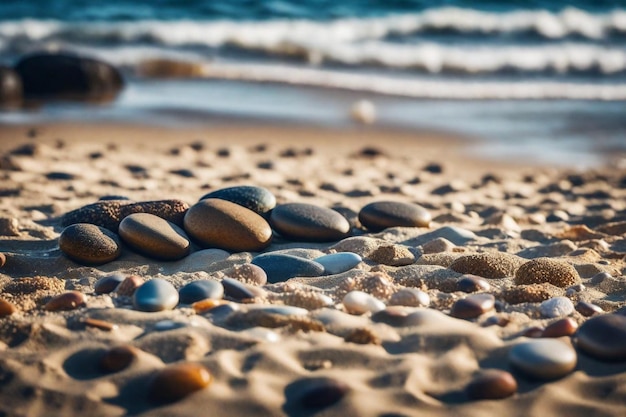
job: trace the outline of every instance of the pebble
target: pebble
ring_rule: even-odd
[[[315,258],[314,261],[320,263],[324,268],[324,273],[327,275],[332,275],[342,273],[350,270],[359,264],[362,260],[361,256],[355,253],[349,252],[340,252],[336,253],[330,254]]]
[[[104,320],[102,320],[91,318],[87,318],[82,321],[87,327],[92,327],[105,331],[110,331],[114,330],[118,328],[118,325],[115,324]]]
[[[385,304],[381,301],[369,294],[361,291],[349,291],[344,297],[342,302],[347,312],[351,314],[363,314],[369,312],[375,313],[386,308]]]
[[[225,271],[224,272],[225,276],[231,278],[241,281],[247,284],[261,286],[267,284],[267,275],[264,270],[260,267],[256,265],[249,263],[245,263],[247,264],[237,265]]]
[[[107,294],[112,292],[124,281],[125,277],[120,273],[114,273],[105,276],[99,279],[94,285],[94,292],[97,294]]]
[[[174,224],[157,216],[146,213],[135,213],[124,218],[119,225],[119,234],[123,241],[130,247],[140,253],[152,258],[169,261],[181,259],[189,254],[190,250],[190,243],[188,238],[184,231]]]
[[[272,230],[265,219],[253,211],[229,201],[211,198],[202,200],[190,208],[184,218],[184,227],[188,234],[202,245],[208,247],[214,247],[226,250],[239,252],[244,251],[259,251],[265,248],[270,244],[272,236]]]
[[[369,259],[377,263],[390,266],[396,266],[396,267],[409,265],[415,263],[415,255],[410,251],[408,247],[401,245],[381,245],[368,256]]]
[[[477,275],[485,278],[496,279],[514,276],[515,271],[526,261],[518,256],[503,252],[497,252],[493,251],[463,256],[458,258],[452,262],[449,268],[459,273]]]
[[[389,325],[398,327],[406,325],[407,318],[410,313],[414,311],[414,309],[409,309],[405,307],[401,306],[388,306],[384,309],[376,312],[372,314],[371,319],[374,322],[381,322]]]
[[[467,386],[465,390],[466,394],[470,399],[475,400],[502,399],[512,396],[517,392],[518,386],[516,379],[508,372],[496,369],[490,369],[486,370],[482,370]]]
[[[100,359],[99,364],[100,369],[105,372],[117,372],[125,369],[132,364],[132,363],[137,357],[140,350],[132,346],[126,345],[114,347],[106,351]]]
[[[578,348],[589,355],[601,360],[614,361],[626,361],[626,316],[615,314],[604,314],[589,319],[581,325],[576,334]]]
[[[206,299],[199,301],[192,304],[192,307],[197,314],[200,314],[222,305],[228,304],[229,302],[225,300]]]
[[[590,303],[582,301],[579,301],[575,306],[576,311],[577,311],[582,315],[586,317],[589,317],[594,315],[595,314],[599,314],[605,312],[602,308],[597,305]]]
[[[423,244],[422,247],[422,251],[424,254],[428,254],[446,252],[452,251],[456,246],[452,242],[447,239],[442,237],[438,237]]]
[[[61,233],[59,237],[59,248],[67,257],[78,263],[88,265],[99,265],[113,261],[121,255],[121,243],[119,237],[114,233],[104,228],[92,224],[82,223],[67,226]]]
[[[559,287],[563,288],[577,284],[581,282],[580,276],[573,266],[566,262],[549,258],[538,258],[529,261],[520,266],[515,274],[515,283],[519,285],[522,284],[531,284],[547,282]]]
[[[389,299],[389,305],[394,305],[416,307],[426,307],[431,303],[430,297],[427,293],[421,290],[414,288],[404,288],[391,295]]]
[[[141,311],[152,312],[172,309],[178,304],[179,300],[178,292],[174,286],[166,280],[159,278],[155,278],[145,282],[135,291],[133,297],[133,304],[136,309]]]
[[[0,299],[0,318],[3,318],[11,315],[17,312],[17,308],[11,303],[10,302],[3,299]]]
[[[491,288],[490,284],[486,280],[481,277],[474,275],[470,274],[466,274],[457,279],[457,290],[467,293],[471,293],[479,291],[487,291]]]
[[[200,200],[211,198],[226,200],[247,208],[261,215],[265,215],[276,206],[276,198],[270,191],[264,188],[255,186],[234,186],[213,191],[201,197]]]
[[[568,317],[556,321],[547,326],[542,333],[541,337],[555,338],[565,336],[570,336],[574,334],[578,328],[578,323],[573,319]]]
[[[178,401],[195,392],[205,388],[211,384],[213,377],[207,369],[200,364],[186,362],[170,365],[159,371],[151,382],[148,389],[150,399],[156,403],[170,403]]]
[[[198,280],[188,283],[179,289],[179,302],[183,304],[191,304],[206,299],[221,299],[224,294],[224,288],[220,282],[212,280]]]
[[[286,238],[298,241],[308,241],[319,242],[338,241],[348,236],[351,228],[347,219],[339,213],[331,209],[310,204],[298,203],[289,203],[277,206],[271,213],[270,218],[270,223],[273,229]]]
[[[294,277],[316,277],[324,274],[324,266],[314,261],[290,255],[266,253],[255,257],[251,263],[262,268],[267,275],[267,280],[271,283],[282,282]]]
[[[463,299],[456,301],[452,307],[450,314],[453,317],[464,319],[468,319],[475,318],[485,313],[494,309],[495,299],[493,295],[484,293],[476,294],[470,295]]]
[[[256,294],[248,286],[241,282],[235,279],[226,277],[222,279],[221,283],[223,287],[225,295],[232,298],[236,300],[248,299],[255,298]]]
[[[50,311],[72,310],[80,307],[85,305],[86,303],[85,297],[83,293],[76,291],[69,291],[54,297],[45,304],[45,310]]]
[[[0,268],[2,268],[6,263],[6,255],[4,253],[0,252]]]
[[[280,335],[273,330],[262,327],[253,327],[242,331],[241,330],[240,334],[246,335],[258,341],[264,342],[275,343],[280,341]]]
[[[350,391],[350,387],[345,383],[336,379],[325,377],[313,378],[300,382],[303,386],[299,397],[299,401],[302,406],[308,409],[320,409],[328,407],[342,400],[345,395]]]
[[[379,201],[368,204],[360,210],[358,217],[361,224],[367,229],[373,232],[378,232],[390,227],[428,227],[432,218],[430,213],[424,208],[416,204],[402,202],[386,201]]]
[[[132,275],[127,277],[119,284],[115,290],[118,295],[123,296],[132,296],[138,288],[144,284],[145,280],[141,277],[137,275]]]
[[[569,298],[565,297],[556,297],[546,300],[541,303],[539,308],[542,315],[549,318],[562,317],[567,316],[571,314],[575,311],[574,306],[572,302]]]
[[[511,365],[528,376],[539,379],[545,380],[556,379],[564,376],[573,371],[576,366],[577,360],[577,356],[575,350],[569,345],[556,339],[537,339],[532,341],[521,343],[514,346],[509,350],[508,358]]]

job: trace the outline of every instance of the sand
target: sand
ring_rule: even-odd
[[[344,130],[268,124],[214,124],[201,128],[170,128],[130,125],[62,123],[31,126],[13,126],[0,128],[0,250],[7,258],[0,270],[0,297],[16,305],[18,312],[0,319],[0,414],[10,416],[316,415],[337,416],[489,416],[502,415],[623,416],[626,409],[626,362],[605,362],[579,352],[575,370],[556,380],[543,381],[527,377],[512,369],[506,355],[512,346],[531,339],[522,335],[529,327],[543,327],[556,320],[540,316],[538,301],[556,296],[592,303],[610,313],[626,306],[626,171],[615,166],[589,171],[535,166],[532,161],[496,162],[468,156],[462,139],[431,132],[418,133],[360,127]],[[353,251],[366,259],[354,269],[337,275],[294,279],[260,288],[255,304],[290,304],[312,310],[305,317],[256,314],[252,304],[239,304],[241,310],[224,322],[186,306],[153,314],[134,310],[128,297],[94,294],[94,282],[110,273],[165,279],[177,287],[199,278],[221,279],[227,269],[250,261],[255,254],[215,251],[192,255],[177,262],[158,262],[125,249],[121,258],[98,267],[83,266],[67,259],[57,248],[63,214],[107,196],[123,196],[138,202],[174,198],[193,204],[207,192],[232,185],[266,186],[280,203],[303,202],[337,209],[352,223],[354,236],[339,242],[307,243],[276,239],[265,252],[280,250],[307,258],[337,251]],[[392,295],[405,287],[418,288],[430,295],[431,307],[413,324],[374,322],[370,314],[348,315],[341,302],[347,291],[362,290],[387,303]],[[462,274],[448,267],[465,264],[459,257],[489,252],[470,271],[505,271],[488,281],[499,307],[469,321],[449,317],[451,305],[468,294],[456,290],[456,281]],[[429,228],[392,228],[373,234],[358,228],[357,212],[365,205],[378,199],[417,203],[428,209],[434,218]],[[200,362],[212,374],[212,384],[172,403],[159,405],[149,398],[149,387],[158,371],[173,363]],[[545,283],[526,288],[514,285],[516,265],[541,256],[556,259],[574,267],[583,286],[570,288]],[[482,368],[511,371],[518,383],[517,393],[502,400],[472,400],[464,390]],[[326,407],[308,408],[300,401],[306,380],[320,377],[337,379],[348,387],[344,398]],[[104,372],[98,365],[104,352],[121,344],[136,347],[131,365],[117,372]],[[52,296],[74,289],[86,295],[86,306],[68,311],[46,311],[43,307]],[[156,331],[166,320],[182,323],[182,327]],[[330,306],[317,309],[320,294],[333,299]],[[577,311],[570,315],[579,325],[588,319]],[[565,344],[573,344],[571,336],[560,337]],[[88,318],[105,321],[86,324]]]

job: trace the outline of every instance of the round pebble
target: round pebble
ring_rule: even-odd
[[[177,363],[160,370],[150,384],[148,389],[150,398],[153,402],[160,403],[172,403],[184,398],[189,395],[210,385],[213,379],[212,375],[209,372],[204,366],[194,363]]]
[[[209,193],[201,197],[200,200],[211,198],[226,200],[247,208],[261,215],[266,214],[276,206],[276,200],[274,195],[268,190],[264,188],[255,186],[235,186],[217,190]]]
[[[204,299],[221,299],[224,294],[224,288],[221,283],[213,280],[198,280],[189,283],[179,289],[179,302],[183,304],[191,304]]]
[[[125,278],[123,274],[117,273],[112,273],[114,274],[107,275],[99,279],[94,285],[94,292],[97,294],[107,294],[112,292],[123,282]]]
[[[112,348],[106,351],[100,359],[99,364],[100,369],[105,372],[117,372],[127,368],[138,356],[139,349],[126,345]]]
[[[178,303],[179,299],[178,292],[174,286],[166,280],[159,278],[155,278],[147,281],[134,292],[133,301],[134,306],[137,310],[151,312],[173,309]]]
[[[120,256],[121,252],[120,239],[116,234],[104,228],[92,224],[82,223],[78,223],[66,227],[59,236],[59,248],[67,257],[78,263],[86,265],[98,265],[113,261]]]
[[[484,278],[492,279],[496,279],[508,277],[512,277],[517,269],[526,261],[523,258],[503,252],[497,252],[493,251],[459,257],[450,264],[449,269],[464,274],[468,274],[477,275]]]
[[[326,275],[333,275],[348,271],[358,265],[363,259],[357,254],[350,252],[339,252],[337,253],[325,255],[314,259],[317,262],[323,266]]]
[[[577,360],[577,356],[575,351],[571,346],[556,339],[537,339],[532,341],[521,343],[514,346],[510,349],[508,357],[511,365],[528,376],[539,379],[546,380],[554,379],[562,377],[573,371],[576,366]]]
[[[385,304],[381,301],[371,295],[364,292],[355,290],[347,293],[344,297],[342,302],[346,310],[347,311],[352,314],[363,314],[369,312],[375,313],[386,308]]]
[[[582,301],[579,301],[575,306],[576,311],[577,311],[582,315],[586,317],[589,317],[594,315],[595,314],[599,314],[604,312],[604,310],[600,307],[594,304]]]
[[[485,313],[494,309],[495,303],[495,299],[493,295],[484,293],[476,294],[470,295],[463,299],[456,301],[452,307],[450,314],[453,317],[465,319],[475,318]]]
[[[270,220],[271,227],[284,237],[292,240],[322,242],[341,240],[349,235],[350,227],[348,220],[339,213],[331,209],[310,204],[296,203],[289,203],[277,206],[271,213]]]
[[[225,276],[231,278],[241,281],[248,284],[261,286],[267,284],[267,275],[264,270],[260,267],[254,264],[246,263],[247,264],[237,265],[225,271],[224,272]]]
[[[17,308],[11,303],[5,300],[1,299],[0,300],[0,318],[3,318],[11,315],[17,312]]]
[[[543,316],[551,318],[567,316],[571,314],[575,311],[574,306],[572,302],[569,298],[563,297],[556,297],[543,301],[540,305],[540,311]]]
[[[428,227],[432,219],[431,214],[424,208],[418,205],[409,203],[389,201],[379,201],[368,204],[360,210],[358,217],[361,224],[370,231],[377,232],[389,227]]]
[[[350,391],[350,387],[345,383],[338,380],[324,377],[303,381],[303,387],[300,393],[299,401],[302,406],[308,409],[319,409],[328,407],[338,402]]]
[[[124,218],[119,225],[119,234],[122,239],[130,248],[151,258],[168,261],[181,259],[189,254],[190,250],[190,243],[184,231],[174,224],[155,215],[147,213],[135,213]]]
[[[559,287],[563,288],[577,284],[581,282],[580,276],[573,266],[566,262],[549,258],[538,258],[529,261],[520,266],[515,274],[515,283],[519,285],[522,284],[549,283]]]
[[[487,291],[490,289],[490,285],[486,280],[481,277],[471,274],[467,274],[460,277],[457,281],[457,290],[467,293],[471,293],[479,291]]]
[[[118,295],[123,296],[132,296],[138,288],[144,284],[145,280],[141,277],[137,275],[132,275],[127,277],[116,287],[115,291]]]
[[[75,291],[70,291],[54,297],[45,304],[45,310],[50,311],[72,310],[80,307],[86,304],[85,300],[85,296],[81,292]]]
[[[473,400],[478,400],[501,399],[509,397],[513,395],[517,392],[518,386],[516,379],[508,372],[495,369],[488,369],[480,372],[468,385],[465,390],[468,397]]]
[[[265,219],[253,211],[229,201],[211,198],[202,200],[190,208],[184,219],[184,227],[188,234],[202,245],[208,247],[213,247],[233,251],[260,251],[270,244],[272,236],[272,230]]]
[[[568,317],[556,321],[547,326],[542,332],[541,337],[556,338],[556,337],[569,336],[573,335],[576,331],[578,327],[578,323],[573,319]]]
[[[224,277],[221,283],[224,290],[224,294],[236,300],[248,299],[255,298],[256,294],[248,286],[241,282],[235,279]]]
[[[626,316],[615,314],[605,314],[590,318],[586,322],[581,325],[576,334],[578,348],[587,354],[601,360],[614,361],[626,361]]]
[[[431,303],[430,297],[427,293],[421,290],[414,288],[404,288],[391,295],[389,301],[389,305],[409,306],[414,307],[426,307]]]
[[[267,275],[267,280],[271,283],[282,282],[294,277],[315,277],[323,275],[324,271],[324,267],[320,264],[314,261],[290,255],[266,253],[255,257],[251,263],[262,268]]]

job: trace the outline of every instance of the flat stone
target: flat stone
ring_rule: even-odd
[[[484,293],[476,294],[470,295],[463,299],[456,301],[452,307],[450,314],[453,317],[465,319],[475,318],[485,313],[494,309],[495,303],[495,299],[493,295]]]
[[[498,252],[493,251],[463,256],[458,258],[451,263],[449,268],[459,273],[476,275],[490,279],[496,279],[508,277],[512,277],[517,269],[526,261],[524,259],[504,252]]]
[[[178,401],[197,391],[204,389],[212,383],[213,377],[207,369],[200,364],[187,362],[185,363],[177,363],[166,367],[158,372],[148,387],[149,397],[154,403],[170,403]]]
[[[544,380],[548,380],[560,378],[572,372],[576,366],[577,360],[577,356],[575,350],[569,345],[556,339],[537,339],[532,341],[521,343],[514,346],[510,349],[508,357],[511,365],[525,374],[533,378]]]
[[[270,218],[270,223],[273,229],[285,238],[298,241],[327,242],[340,240],[348,236],[350,232],[350,225],[347,219],[337,212],[331,209],[310,204],[296,203],[289,203],[277,206],[271,213]]]
[[[260,251],[270,244],[272,236],[272,230],[265,219],[253,211],[229,201],[211,198],[200,201],[189,209],[184,219],[185,230],[192,238],[205,247],[213,247],[231,251]]]
[[[232,278],[250,285],[257,285],[259,286],[267,284],[267,275],[264,270],[260,267],[256,265],[249,263],[245,263],[247,264],[237,265],[224,271],[224,275],[227,277]]]
[[[94,292],[97,294],[107,294],[112,292],[122,283],[125,278],[125,276],[120,273],[114,273],[105,276],[99,279],[94,285]]]
[[[421,290],[414,288],[404,288],[391,295],[389,301],[389,305],[407,306],[414,307],[427,307],[430,303],[430,296],[425,292]]]
[[[377,312],[386,308],[384,303],[368,293],[354,290],[347,293],[344,297],[342,302],[346,310],[347,311],[352,314],[363,314],[369,312]]]
[[[201,197],[200,200],[211,198],[226,200],[247,208],[261,215],[265,215],[276,206],[276,200],[274,195],[268,190],[264,188],[255,186],[234,186],[213,191]]]
[[[45,304],[45,310],[50,311],[72,310],[83,306],[86,304],[85,297],[83,293],[76,291],[69,291],[54,297]]]
[[[601,360],[612,361],[626,361],[626,316],[615,314],[605,314],[590,318],[580,326],[576,335],[578,348],[587,354]]]
[[[0,299],[0,318],[8,317],[18,311],[16,306],[11,303],[10,302],[3,299]]]
[[[575,311],[574,306],[572,302],[569,298],[565,297],[556,297],[543,301],[540,305],[540,311],[543,316],[551,318],[567,316],[571,314]]]
[[[462,292],[469,293],[480,291],[488,291],[491,287],[489,283],[483,278],[476,275],[469,274],[465,274],[457,280],[457,290]]]
[[[348,271],[358,265],[362,260],[360,255],[350,252],[340,252],[336,253],[330,254],[313,259],[323,266],[326,275],[333,275]]]
[[[369,204],[362,208],[358,215],[360,223],[369,231],[378,232],[390,227],[428,227],[432,218],[430,213],[424,208],[418,205],[409,203],[389,201],[377,201]]]
[[[220,282],[212,280],[198,280],[189,283],[179,289],[179,302],[183,304],[191,304],[204,299],[221,299],[224,294],[224,288]]]
[[[577,284],[581,282],[580,276],[573,266],[566,262],[549,258],[538,258],[529,261],[520,266],[515,273],[515,283],[519,285],[524,284],[531,284],[547,282],[559,287],[563,288]]]
[[[267,275],[268,282],[272,283],[281,282],[294,277],[316,277],[324,274],[324,267],[320,264],[314,261],[289,255],[266,253],[255,257],[251,263],[260,267],[264,270]]]
[[[557,337],[570,336],[574,334],[578,328],[578,323],[572,318],[567,317],[556,321],[548,325],[542,332],[541,337],[555,338]]]
[[[124,218],[119,225],[119,234],[123,241],[132,249],[151,258],[169,261],[181,259],[189,254],[190,250],[190,243],[185,231],[174,224],[157,216],[147,213],[134,213]]]
[[[159,278],[155,278],[145,282],[135,291],[133,297],[133,305],[137,310],[149,312],[153,312],[172,309],[179,303],[179,296],[178,292],[174,286],[166,280]]]
[[[501,399],[509,397],[513,395],[517,392],[518,386],[516,379],[508,372],[496,369],[489,369],[487,370],[481,370],[466,387],[465,391],[468,397],[473,400],[478,400]]]
[[[106,351],[99,360],[99,366],[101,370],[108,373],[117,372],[125,369],[133,363],[137,358],[140,350],[132,346],[126,345],[114,347]]]
[[[99,265],[110,262],[118,258],[121,253],[121,243],[119,237],[114,233],[104,228],[92,224],[82,223],[67,226],[62,232],[59,237],[59,248],[67,257],[80,264],[87,265]]]

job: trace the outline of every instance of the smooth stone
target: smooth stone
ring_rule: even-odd
[[[431,214],[424,208],[416,204],[390,201],[379,201],[368,204],[360,210],[358,217],[361,224],[370,231],[377,232],[390,227],[428,227],[432,219]]]
[[[276,198],[270,191],[264,188],[255,186],[234,186],[213,191],[201,197],[200,200],[211,198],[226,200],[247,208],[261,215],[266,214],[276,206]]]
[[[247,264],[237,265],[223,272],[226,277],[232,278],[245,283],[253,285],[265,285],[267,282],[267,275],[264,270],[260,267],[256,265],[249,263],[245,263]]]
[[[272,236],[272,230],[265,219],[253,211],[229,201],[211,198],[202,200],[190,208],[184,218],[184,228],[189,235],[205,247],[213,247],[236,252],[249,251],[259,251],[265,248],[270,244]]]
[[[213,377],[208,370],[200,364],[192,363],[176,363],[165,368],[159,371],[148,387],[149,396],[152,401],[158,403],[170,403],[178,401],[195,392],[205,388],[211,384]]]
[[[281,305],[271,305],[249,305],[246,307],[250,310],[261,311],[268,314],[273,314],[285,316],[305,316],[309,314],[309,311],[303,308],[293,306]]]
[[[487,291],[490,289],[490,285],[487,280],[479,276],[470,274],[466,274],[457,279],[457,290],[467,293],[471,293],[479,291]]]
[[[144,284],[145,280],[141,277],[137,275],[132,275],[127,277],[116,287],[115,291],[118,295],[123,296],[127,296],[129,297],[133,295],[138,288]]]
[[[551,339],[538,339],[531,341],[518,344],[512,347],[509,351],[508,357],[510,362],[514,367],[530,377],[545,380],[560,378],[572,372],[576,366],[577,360],[577,356],[575,351],[571,346],[556,339]]]
[[[254,339],[263,342],[277,343],[281,339],[279,334],[272,330],[262,327],[254,327],[241,331],[240,334],[246,335]]]
[[[155,323],[152,329],[154,331],[160,332],[165,331],[173,330],[181,328],[188,327],[188,323],[182,322],[183,321],[166,320],[162,320],[156,323]]]
[[[132,346],[126,345],[114,347],[106,351],[100,359],[99,364],[100,369],[105,372],[117,372],[127,368],[138,356],[140,350]]]
[[[416,288],[404,288],[391,295],[389,302],[390,305],[394,305],[416,307],[427,307],[431,303],[430,297],[427,293],[423,291]]]
[[[224,294],[232,299],[239,300],[255,298],[257,294],[250,288],[245,284],[235,279],[226,277],[222,279],[221,283],[224,290]]]
[[[202,314],[213,322],[223,322],[234,313],[240,310],[240,307],[235,303],[229,303],[225,304],[222,304],[203,312]]]
[[[314,259],[314,261],[322,265],[324,268],[326,275],[333,275],[348,271],[358,265],[363,259],[357,254],[350,252],[339,252],[337,253],[325,255]]]
[[[260,267],[265,271],[269,283],[273,283],[282,282],[294,277],[316,277],[324,274],[324,267],[320,264],[314,261],[289,255],[266,253],[255,257],[251,263]]]
[[[110,262],[118,258],[121,253],[121,243],[119,237],[114,233],[104,228],[92,224],[82,223],[67,226],[61,233],[59,237],[59,248],[67,257],[78,263],[88,265],[99,265]]]
[[[570,336],[574,334],[578,328],[578,323],[573,319],[568,317],[556,321],[548,325],[544,330],[541,335],[541,337],[555,338],[565,336]]]
[[[345,383],[336,379],[332,379],[327,377],[320,377],[306,380],[300,382],[303,386],[299,397],[299,401],[302,406],[308,409],[320,409],[328,407],[342,400],[351,388]]]
[[[473,400],[503,399],[512,396],[517,392],[518,386],[516,379],[508,372],[495,369],[488,369],[480,372],[467,386],[465,390],[468,397]]]
[[[99,279],[94,285],[94,292],[97,294],[107,294],[112,292],[125,280],[125,276],[120,273],[114,273],[105,276]]]
[[[539,307],[541,314],[545,317],[554,318],[567,316],[571,314],[575,311],[574,305],[570,299],[566,297],[555,297],[550,299],[549,299],[542,302]]]
[[[134,213],[124,218],[120,223],[118,232],[123,241],[131,248],[140,253],[151,258],[169,261],[181,259],[190,253],[190,243],[188,238],[184,231],[174,224],[153,214],[145,213]]]
[[[597,305],[588,302],[580,301],[575,305],[575,309],[582,315],[586,317],[590,317],[596,314],[600,314],[604,312],[602,308]]]
[[[83,293],[76,291],[70,291],[54,297],[45,304],[45,310],[50,311],[73,310],[85,305],[86,303],[85,297]]]
[[[221,299],[222,300],[209,299],[206,299],[195,302],[191,306],[197,314],[201,314],[219,306],[230,303],[229,301]]]
[[[3,299],[0,299],[0,318],[8,317],[18,311],[16,306],[11,303],[10,302]]]
[[[371,319],[374,322],[379,322],[398,327],[406,325],[406,319],[408,315],[415,311],[414,309],[401,306],[388,306],[384,309],[376,312],[372,314]]]
[[[179,301],[179,297],[178,292],[174,286],[166,280],[159,278],[154,278],[146,282],[135,291],[133,297],[133,304],[136,309],[141,311],[152,312],[174,309]]]
[[[369,312],[375,313],[386,308],[384,303],[371,295],[361,291],[354,290],[347,293],[344,297],[342,302],[347,311],[351,314],[363,314]]]
[[[6,263],[6,255],[4,253],[0,252],[0,268],[2,268]]]
[[[605,314],[590,318],[580,326],[576,334],[578,348],[587,354],[601,360],[612,361],[626,361],[626,316],[615,314]]]
[[[189,283],[179,289],[179,302],[183,304],[190,304],[205,299],[221,299],[224,294],[224,287],[220,282],[212,280],[198,280]]]
[[[494,295],[482,293],[480,294],[476,294],[470,295],[463,299],[456,301],[452,307],[450,314],[453,317],[465,319],[475,318],[485,313],[494,309],[495,303]]]
[[[331,209],[310,204],[298,203],[289,203],[277,206],[270,214],[270,223],[273,229],[284,237],[292,240],[301,241],[324,242],[341,240],[349,235],[350,231],[350,225],[347,219],[339,213]]]

